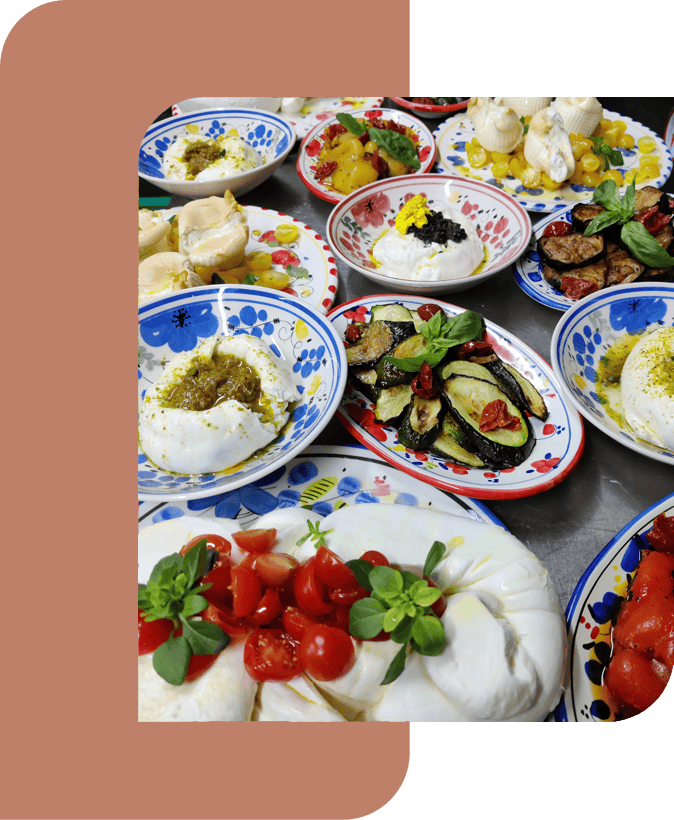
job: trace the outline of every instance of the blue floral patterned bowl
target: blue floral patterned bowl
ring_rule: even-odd
[[[640,334],[648,328],[653,329],[659,326],[674,326],[674,284],[635,284],[599,291],[580,300],[564,314],[554,331],[551,344],[551,363],[558,382],[577,409],[591,423],[623,445],[654,459],[674,465],[674,452],[660,448],[637,437],[623,422],[620,406],[608,407],[597,394],[596,372],[601,358],[618,339],[626,334]]]
[[[301,396],[280,436],[260,455],[247,460],[234,471],[197,475],[180,475],[162,470],[149,461],[139,446],[138,455],[138,497],[142,500],[175,500],[205,497],[235,489],[262,478],[294,457],[313,441],[331,419],[342,397],[347,375],[346,357],[343,342],[330,321],[310,306],[286,294],[256,286],[208,286],[153,300],[139,308],[139,334],[138,395],[140,404],[146,391],[161,375],[166,364],[180,352],[192,350],[204,339],[218,333],[229,335],[247,334],[263,339],[277,357],[289,363]]]
[[[170,193],[191,198],[198,198],[224,194],[228,189],[236,196],[249,192],[271,176],[283,162],[294,145],[296,137],[293,127],[282,118],[269,112],[255,109],[233,109],[213,109],[199,110],[162,120],[149,127],[141,143],[138,164],[138,173],[141,178]],[[233,130],[262,156],[263,164],[255,168],[230,176],[207,181],[166,180],[162,171],[162,163],[165,152],[176,139],[185,135],[198,133],[214,139]]]

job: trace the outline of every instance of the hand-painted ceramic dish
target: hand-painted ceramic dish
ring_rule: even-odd
[[[247,205],[242,206],[247,217],[249,228],[249,240],[245,251],[247,255],[258,250],[272,254],[272,269],[287,272],[287,266],[291,265],[290,273],[291,279],[289,286],[281,292],[293,295],[325,315],[334,302],[338,284],[338,273],[334,259],[325,240],[309,226],[286,214],[270,209]],[[298,238],[290,243],[279,243],[274,234],[276,228],[284,224],[291,224],[299,230]],[[162,211],[166,219],[180,212],[181,208],[173,208]]]
[[[138,512],[139,528],[184,515],[237,520],[245,530],[254,527],[258,517],[278,508],[302,506],[324,516],[345,505],[360,504],[395,504],[429,508],[505,527],[480,501],[451,495],[413,478],[395,469],[360,444],[354,442],[348,445],[309,445],[303,452],[265,476],[245,486],[204,498],[175,501],[153,500],[140,502]]]
[[[624,597],[629,581],[637,566],[642,548],[646,546],[644,536],[652,527],[654,519],[661,513],[674,514],[674,494],[671,494],[647,509],[628,524],[611,540],[590,565],[578,583],[567,606],[566,617],[568,627],[569,661],[563,699],[553,714],[556,722],[602,722],[613,721],[614,717],[602,691],[602,679],[611,654],[610,638],[611,616],[618,600]]]
[[[199,110],[162,120],[150,126],[142,140],[138,159],[138,175],[148,182],[170,193],[194,199],[223,194],[228,189],[236,196],[249,192],[271,176],[280,166],[294,145],[295,133],[291,125],[276,115],[262,110],[240,108]],[[262,156],[263,165],[229,176],[207,181],[166,179],[162,170],[163,157],[169,146],[180,137],[197,133],[213,138],[234,131]]]
[[[487,321],[487,339],[503,359],[517,369],[530,380],[543,396],[549,411],[549,418],[544,422],[531,418],[536,442],[530,457],[521,466],[500,471],[465,467],[445,461],[425,451],[417,452],[409,450],[399,443],[395,428],[375,422],[371,402],[349,384],[337,411],[337,418],[355,438],[396,468],[436,487],[468,497],[492,500],[519,498],[538,494],[560,483],[574,468],[582,452],[584,441],[584,432],[581,417],[559,394],[556,379],[547,363],[530,348],[507,331]],[[378,295],[353,300],[332,310],[328,315],[341,337],[351,321],[367,321],[373,305],[398,302],[414,311],[428,300],[424,298],[397,294]],[[463,308],[433,299],[450,316],[462,313]]]
[[[335,254],[359,273],[384,287],[404,292],[432,294],[460,291],[483,282],[515,261],[527,246],[532,229],[529,217],[525,210],[509,196],[489,185],[460,177],[447,177],[434,174],[416,174],[411,176],[395,177],[377,181],[354,192],[336,206],[329,217],[327,225],[328,240]],[[378,238],[395,223],[395,217],[410,198],[419,194],[425,195],[430,208],[453,207],[474,222],[478,233],[485,246],[487,260],[470,277],[441,281],[417,281],[400,279],[383,273],[383,268],[375,268],[369,252]]]
[[[627,428],[623,420],[620,406],[610,406],[604,403],[598,394],[596,382],[596,371],[601,358],[617,340],[627,334],[639,334],[648,328],[653,329],[659,326],[674,326],[674,284],[633,284],[598,291],[580,300],[562,316],[553,333],[551,345],[551,363],[557,381],[570,401],[585,418],[617,442],[648,457],[674,466],[674,452],[658,447],[639,438]]]
[[[199,288],[156,299],[139,307],[139,334],[138,395],[140,404],[146,391],[160,376],[166,363],[180,352],[194,349],[202,340],[215,334],[233,335],[244,334],[259,337],[270,346],[273,354],[289,363],[301,397],[292,411],[290,420],[277,439],[259,455],[251,457],[235,470],[201,475],[179,475],[162,470],[149,461],[139,446],[138,455],[138,497],[145,500],[193,499],[233,490],[266,476],[287,462],[311,443],[331,419],[342,397],[346,378],[346,359],[342,340],[328,319],[311,307],[288,295],[260,287],[227,285]]]
[[[391,97],[390,101],[414,113],[418,116],[425,118],[434,119],[445,118],[449,115],[466,109],[470,97],[458,98],[459,102],[443,105],[422,103],[416,102],[409,98],[401,97]]]
[[[205,108],[222,107],[236,107],[259,108],[271,111],[290,123],[301,140],[319,120],[343,108],[355,109],[379,107],[383,104],[384,97],[307,97],[299,112],[286,113],[279,109],[282,98],[270,97],[229,98],[224,97],[204,97],[185,100],[172,106],[172,112],[174,116]]]
[[[665,133],[665,141],[666,145],[670,147],[670,151],[674,152],[674,108],[672,108],[669,115]]]
[[[476,134],[468,114],[459,114],[442,123],[434,132],[438,149],[438,162],[436,170],[441,173],[459,174],[486,182],[500,188],[513,197],[526,209],[533,212],[548,213],[591,198],[594,189],[586,186],[566,183],[555,191],[548,191],[544,188],[526,189],[519,180],[512,177],[496,180],[491,171],[491,163],[480,169],[472,168],[468,161],[466,146]],[[647,136],[654,140],[655,148],[652,154],[660,158],[660,174],[657,179],[649,180],[645,184],[662,187],[672,172],[672,155],[662,138],[643,125],[613,112],[604,111],[605,118],[613,120],[619,119],[627,124],[626,133],[633,136],[636,144],[638,139]],[[624,171],[639,167],[639,160],[642,155],[635,147],[635,150],[620,149],[625,161],[619,170]]]
[[[317,178],[315,171],[319,164],[318,159],[325,137],[324,132],[331,124],[338,124],[336,112],[321,120],[306,136],[301,143],[297,159],[297,170],[302,181],[313,194],[328,202],[337,203],[344,199],[345,195],[334,190]],[[378,118],[395,121],[411,129],[418,138],[417,144],[421,167],[416,173],[425,173],[431,170],[435,162],[436,148],[432,133],[420,120],[404,111],[378,108],[358,110],[345,109],[343,113],[347,113],[358,119],[372,120]]]

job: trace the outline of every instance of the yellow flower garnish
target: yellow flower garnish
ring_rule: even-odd
[[[396,228],[401,234],[405,234],[410,226],[414,225],[419,228],[423,227],[428,221],[427,215],[431,213],[427,205],[426,197],[422,195],[416,195],[407,202],[396,217],[395,222]]]

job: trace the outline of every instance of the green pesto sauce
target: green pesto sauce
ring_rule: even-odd
[[[171,408],[200,411],[207,410],[225,401],[236,400],[250,407],[252,411],[264,415],[264,408],[260,405],[261,391],[260,379],[256,372],[243,360],[231,354],[216,354],[213,358],[195,359],[182,380],[170,388],[170,392],[163,397],[164,405]]]
[[[194,142],[185,152],[183,157],[186,167],[186,179],[194,179],[198,174],[223,155],[222,149],[216,144],[208,142]]]

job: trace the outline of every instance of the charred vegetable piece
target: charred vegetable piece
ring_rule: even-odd
[[[347,362],[349,366],[373,365],[394,346],[394,334],[386,322],[374,321],[363,328],[363,332],[359,340],[346,349]]]
[[[576,267],[590,264],[597,261],[605,252],[605,241],[602,234],[596,234],[589,236],[574,233],[567,236],[549,237],[541,237],[538,241],[538,249],[543,262],[558,270],[566,271]]]
[[[647,266],[635,259],[624,249],[610,242],[607,251],[607,257],[608,267],[606,279],[606,285],[613,285],[625,283],[629,283],[637,279],[644,271]]]
[[[392,303],[373,306],[370,311],[372,320],[383,321],[408,322],[413,322],[412,312],[402,304],[398,303]]]
[[[432,442],[437,436],[440,430],[440,418],[444,408],[443,402],[439,397],[428,399],[414,395],[410,404],[404,414],[398,432],[398,437],[400,444],[407,448],[415,451],[427,449]]]
[[[635,213],[657,206],[661,212],[666,214],[672,212],[670,204],[669,197],[659,189],[652,186],[646,186],[635,191],[635,200],[634,207]]]
[[[515,392],[514,384],[507,381],[506,372],[512,378],[519,388],[525,401],[525,405],[531,414],[542,420],[546,420],[549,414],[548,410],[543,397],[540,393],[528,379],[513,367],[507,363],[499,360],[499,369],[495,368],[492,372],[499,376],[504,383],[510,385],[512,384],[513,392]],[[499,371],[502,366],[504,372]]]
[[[583,233],[594,218],[605,212],[606,209],[600,204],[592,202],[588,203],[579,203],[574,206],[571,211],[571,217],[573,228],[579,233]]]
[[[374,409],[375,419],[379,422],[394,425],[398,423],[406,409],[411,403],[413,394],[410,384],[400,384],[380,391],[374,403]]]
[[[465,435],[450,415],[446,414],[443,420],[439,434],[429,446],[430,452],[447,461],[470,467],[485,467],[485,461],[473,451]]]
[[[518,466],[527,458],[534,446],[534,437],[526,415],[513,403],[499,386],[490,381],[459,375],[450,376],[444,383],[443,395],[449,407],[450,413],[479,455],[484,459],[503,468]],[[507,418],[513,418],[520,422],[518,427],[511,423],[506,426],[497,426],[492,430],[480,431],[484,409],[498,401],[504,402]]]
[[[386,361],[379,361],[376,366],[377,376],[377,385],[381,387],[389,387],[395,384],[407,383],[411,382],[414,374],[410,372],[402,370],[390,362]],[[404,358],[418,355],[422,353],[427,343],[425,337],[421,334],[417,333],[404,340],[400,344],[396,345],[389,355],[396,358]]]

